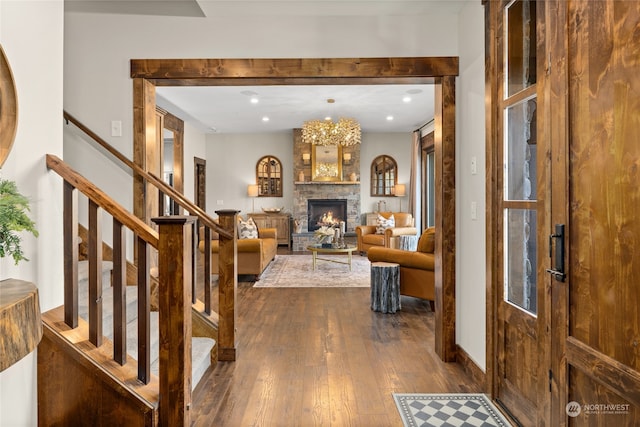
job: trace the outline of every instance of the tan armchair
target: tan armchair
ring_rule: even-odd
[[[431,227],[424,231],[419,240],[416,251],[408,251],[397,249],[377,247],[372,247],[367,255],[370,262],[383,262],[396,263],[400,265],[400,294],[428,300],[430,301],[431,309],[434,310],[435,290],[435,258],[434,254],[435,244],[435,228]]]
[[[399,248],[399,236],[404,235],[417,235],[417,230],[414,225],[414,219],[410,213],[400,212],[380,212],[379,214],[388,220],[392,214],[394,216],[395,224],[394,228],[388,228],[381,234],[376,233],[377,225],[361,225],[355,227],[357,242],[357,249],[361,255],[372,247]]]

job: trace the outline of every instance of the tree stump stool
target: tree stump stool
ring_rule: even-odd
[[[400,272],[398,263],[377,262],[371,263],[371,310],[385,313],[393,313],[401,309],[399,276]]]

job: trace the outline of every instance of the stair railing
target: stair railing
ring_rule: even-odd
[[[218,331],[219,335],[218,346],[218,360],[235,360],[235,290],[237,286],[236,270],[234,266],[236,253],[235,233],[235,216],[238,211],[230,210],[216,211],[222,223],[225,217],[233,217],[234,221],[228,221],[224,225],[217,222],[203,210],[155,175],[144,170],[105,141],[65,110],[63,114],[64,119],[73,124],[135,173],[158,189],[161,201],[165,193],[190,214],[196,216],[203,227],[203,275],[202,279],[204,291],[204,312],[208,315],[212,315],[212,296],[210,279],[211,275],[211,231],[220,234],[219,261],[220,266],[218,288],[219,307],[218,312]],[[196,303],[196,278],[195,274],[196,254],[195,249],[192,263],[194,267],[194,278],[192,286],[193,303]],[[223,249],[223,242],[230,246]],[[197,237],[197,229],[193,232]]]
[[[138,256],[137,305],[138,327],[137,359],[138,367],[137,378],[145,384],[149,384],[151,360],[149,254],[151,247],[158,249],[160,294],[159,301],[160,337],[160,425],[190,425],[191,379],[191,287],[184,284],[191,278],[194,241],[193,225],[194,217],[163,217],[153,219],[159,225],[159,233],[129,212],[93,184],[54,155],[48,154],[46,158],[47,167],[64,179],[63,194],[64,298],[64,321],[71,328],[78,327],[78,191],[88,198],[88,236],[87,249],[89,269],[88,286],[88,320],[89,340],[95,347],[101,347],[103,338],[102,311],[102,211],[111,215],[113,223],[113,271],[112,275],[113,299],[113,359],[123,366],[127,362],[126,343],[126,228],[133,232]],[[224,229],[225,233],[220,233],[220,247],[235,249],[235,238],[227,239],[234,229]],[[225,224],[235,224],[235,214],[222,217]],[[230,257],[232,270],[234,257]]]

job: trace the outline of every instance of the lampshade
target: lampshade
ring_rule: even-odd
[[[247,193],[249,197],[257,197],[259,194],[259,188],[257,184],[252,184],[248,185]]]
[[[396,184],[394,188],[395,190],[394,192],[395,196],[400,197],[402,197],[406,195],[406,188],[405,184]]]
[[[361,143],[361,132],[360,125],[354,119],[348,118],[341,118],[335,123],[330,120],[313,120],[304,122],[302,129],[302,141],[305,143],[319,145],[337,145],[346,146],[355,145]]]

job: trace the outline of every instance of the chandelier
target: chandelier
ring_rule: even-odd
[[[335,123],[329,119],[325,120],[311,120],[304,123],[302,129],[302,142],[310,144],[328,146],[328,145],[345,146],[357,145],[361,143],[361,131],[359,123],[350,118],[341,118]]]

